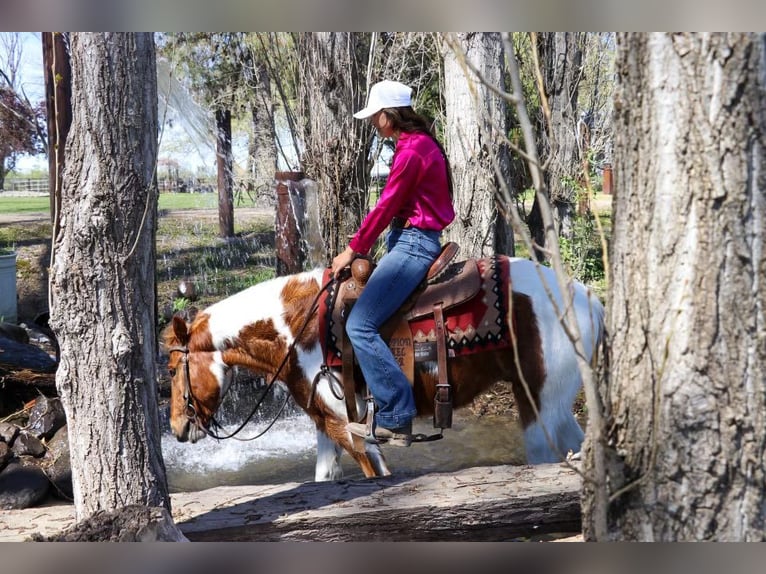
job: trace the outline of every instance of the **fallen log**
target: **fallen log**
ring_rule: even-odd
[[[434,473],[418,476],[396,476],[374,479],[299,484],[265,487],[226,487],[195,493],[193,497],[180,496],[174,500],[174,514],[181,530],[191,541],[503,541],[527,538],[547,533],[576,533],[581,529],[580,496],[581,480],[576,471],[558,464],[549,465],[476,467],[450,473]],[[212,498],[216,500],[212,509],[201,511],[201,505],[210,507]],[[186,512],[194,516],[185,520]]]
[[[537,538],[549,533],[574,534],[581,531],[580,495],[581,477],[574,469],[558,464],[533,466],[513,466],[475,467],[448,473],[431,473],[418,476],[400,475],[382,478],[265,485],[218,487],[198,492],[171,494],[173,520],[190,541],[504,541]],[[0,512],[0,541],[23,541],[35,534],[48,536],[74,524],[74,506],[61,505]]]

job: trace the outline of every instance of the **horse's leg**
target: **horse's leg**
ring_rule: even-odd
[[[584,436],[582,429],[573,414],[573,404],[581,385],[581,379],[576,363],[571,365],[569,361],[546,360],[546,378],[540,394],[539,419],[533,421],[523,430],[528,464],[535,464],[560,461],[566,457],[569,450],[574,453],[579,452]]]
[[[342,447],[336,443],[322,431],[317,430],[317,457],[315,469],[315,481],[339,480],[343,475],[343,470],[340,463],[340,459],[342,452]]]
[[[355,450],[349,433],[345,429],[345,420],[339,424],[333,421],[328,421],[326,426],[328,433],[317,430],[317,458],[315,470],[315,481],[336,480],[342,478],[343,474],[340,458],[344,449],[357,463],[366,477],[387,476],[391,474],[379,446],[375,444],[365,444],[365,452],[359,452]]]
[[[541,410],[541,420],[532,422],[524,431],[525,448],[528,464],[536,464],[560,461],[567,456],[568,451],[579,453],[584,435],[582,429],[571,412],[567,412],[560,408],[553,410],[546,410],[544,406]],[[546,437],[543,426],[547,432],[550,437]],[[549,442],[549,438],[553,443],[553,447]]]
[[[366,443],[365,446],[366,453],[375,471],[375,476],[388,476],[392,474],[388,467],[385,459],[383,456],[379,445]]]

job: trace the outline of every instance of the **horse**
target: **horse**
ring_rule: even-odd
[[[193,321],[176,314],[162,333],[171,378],[170,427],[178,441],[193,443],[209,435],[211,422],[230,384],[235,366],[278,380],[314,422],[317,436],[316,481],[342,479],[341,455],[345,451],[353,458],[367,478],[392,474],[379,445],[365,441],[363,448],[355,447],[353,436],[346,430],[348,407],[331,378],[320,376],[327,367],[321,340],[316,301],[329,270],[321,268],[273,278],[245,289],[198,312]],[[569,452],[579,453],[584,434],[573,413],[573,405],[582,383],[575,347],[561,323],[564,303],[553,270],[530,260],[498,256],[506,262],[503,271],[508,287],[502,302],[513,339],[513,345],[449,358],[447,364],[454,408],[461,408],[498,381],[510,382],[522,426],[527,464],[561,461]],[[594,364],[604,335],[604,309],[598,298],[583,284],[572,280],[568,283],[585,353],[584,359]],[[419,417],[433,414],[438,375],[436,361],[416,363],[413,388]],[[361,385],[355,394],[357,412],[365,412],[365,399]]]

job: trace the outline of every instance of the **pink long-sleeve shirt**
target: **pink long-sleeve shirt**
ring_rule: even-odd
[[[445,161],[438,146],[428,135],[416,132],[410,133],[402,132],[398,138],[392,163],[387,181],[376,204],[363,221],[359,229],[349,243],[350,248],[361,254],[367,254],[379,236],[395,217],[400,217],[408,220],[412,226],[424,229],[441,231],[456,217],[450,196]]]

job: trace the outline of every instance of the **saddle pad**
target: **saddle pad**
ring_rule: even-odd
[[[325,364],[330,367],[342,367],[342,353],[339,344],[342,326],[335,324],[332,316],[334,304],[338,295],[338,290],[340,286],[339,282],[333,281],[331,285],[320,299],[318,308],[319,330],[319,338]],[[329,268],[325,270],[322,281],[324,286],[331,278],[332,272]]]
[[[480,280],[472,298],[445,310],[444,314],[449,356],[457,356],[506,347],[510,345],[510,333],[508,325],[509,275],[509,259],[503,255],[494,257],[475,260]],[[335,324],[331,313],[337,285],[332,285],[319,303],[319,334],[325,365],[332,367],[340,367],[342,363],[342,354],[338,344],[343,326]],[[413,338],[414,362],[436,360],[436,342],[434,317],[430,314],[409,322]],[[323,279],[325,283],[329,278],[331,270],[327,270]]]

